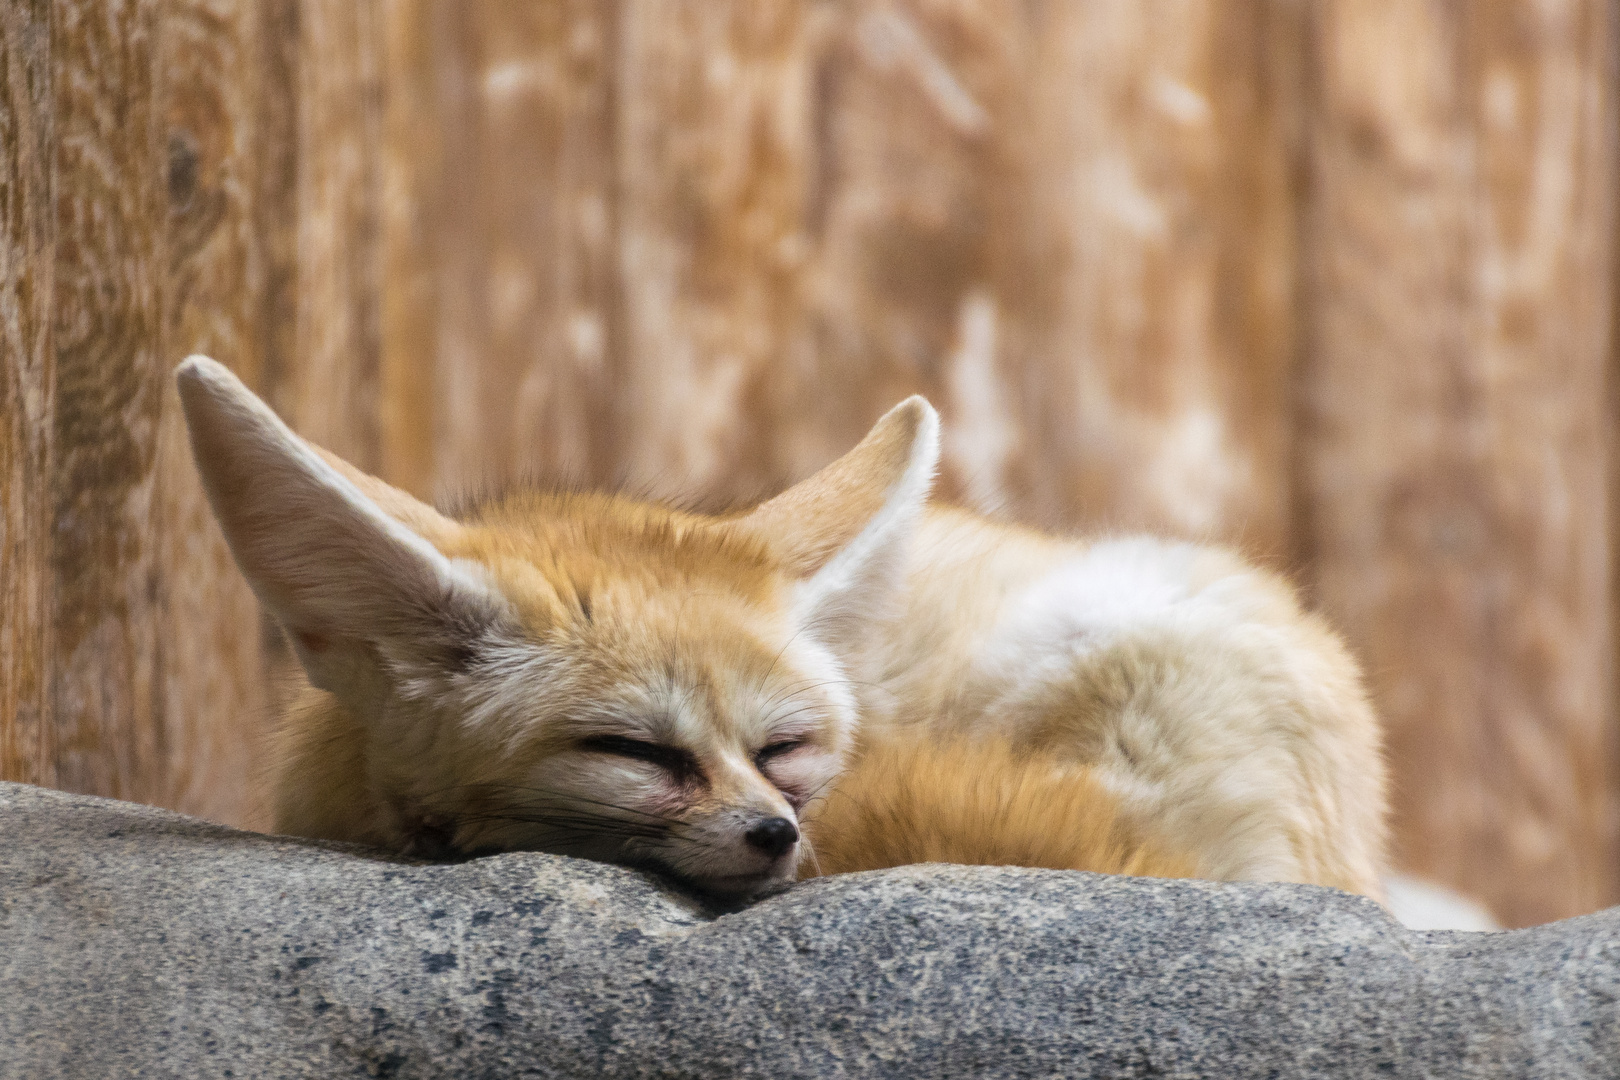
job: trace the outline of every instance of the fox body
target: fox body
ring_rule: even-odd
[[[920,397],[897,405],[849,455],[748,512],[710,517],[604,494],[520,492],[451,518],[301,440],[218,363],[192,357],[177,373],[203,486],[241,568],[288,638],[309,682],[282,718],[273,753],[273,801],[279,830],[435,856],[530,848],[658,868],[713,893],[744,895],[792,878],[810,853],[829,872],[938,858],[1220,878],[1317,882],[1375,895],[1382,858],[1383,776],[1376,723],[1345,650],[1279,580],[1218,549],[1147,539],[1067,542],[926,503],[938,452],[938,418]]]
[[[938,508],[923,516],[912,544],[901,609],[876,637],[881,644],[852,671],[867,731],[921,746],[940,739],[1003,742],[1017,752],[1012,759],[989,751],[984,767],[1007,774],[1023,760],[1087,766],[1087,777],[1117,799],[1117,816],[1195,858],[1198,877],[1310,882],[1379,897],[1385,801],[1379,730],[1355,665],[1340,641],[1319,619],[1302,611],[1287,583],[1222,549],[1140,536],[1076,543],[991,523],[961,511]],[[863,772],[831,797],[861,799],[879,777]],[[974,862],[1002,862],[988,849]]]

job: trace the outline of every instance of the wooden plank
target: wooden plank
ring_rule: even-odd
[[[199,350],[219,358],[256,389],[264,388],[268,281],[278,271],[272,247],[284,248],[295,227],[289,214],[277,222],[260,212],[254,201],[261,193],[290,209],[293,191],[270,191],[258,175],[266,160],[283,157],[284,147],[266,146],[265,138],[289,139],[293,126],[272,118],[292,111],[291,80],[276,56],[281,42],[264,40],[294,31],[284,18],[266,19],[264,8],[221,0],[165,0],[162,15],[162,92],[167,160],[166,270],[163,291],[165,364]],[[157,535],[160,571],[156,586],[162,663],[160,699],[168,752],[154,800],[182,811],[235,824],[264,823],[252,784],[268,710],[259,608],[227,549],[197,481],[174,388],[166,384],[158,440]]]
[[[54,499],[51,562],[54,644],[52,657],[55,782],[65,789],[144,799],[166,753],[157,699],[154,594],[159,568],[153,504],[157,433],[166,363],[159,353],[158,294],[162,272],[163,158],[154,84],[157,3],[145,0],[114,6],[78,0],[57,0],[51,13],[55,227],[52,306],[55,388],[51,488]]]
[[[614,363],[613,316],[615,272],[611,95],[615,5],[604,0],[575,0],[545,5],[514,5],[493,0],[455,6],[455,25],[439,35],[447,173],[438,185],[433,215],[439,228],[438,420],[435,489],[447,494],[478,480],[500,482],[517,476],[604,479],[612,474],[613,434],[610,393]]]
[[[53,651],[50,604],[52,499],[49,487],[54,400],[54,358],[51,345],[52,260],[50,7],[47,0],[0,4],[0,779],[49,784],[54,781],[50,663]]]
[[[297,309],[295,355],[268,389],[278,410],[303,433],[367,470],[376,471],[382,463],[379,404],[382,265],[381,228],[382,136],[385,110],[384,59],[384,11],[380,0],[304,0],[297,16],[300,39],[297,69]]]
[[[1009,153],[1031,184],[1032,196],[1006,213],[1022,239],[1015,277],[996,289],[1010,313],[1022,312],[1024,351],[1010,374],[1022,384],[1028,440],[1043,456],[1024,465],[1032,513],[1047,519],[1236,541],[1258,556],[1287,553],[1291,495],[1289,423],[1296,244],[1292,103],[1299,98],[1298,50],[1301,30],[1297,5],[1256,0],[1203,3],[1051,4],[1031,32],[1035,75],[1029,141]]]
[[[263,390],[276,405],[284,402],[283,389],[292,386],[298,365],[299,329],[299,230],[296,226],[299,209],[300,127],[301,14],[303,0],[261,0],[253,6],[258,15],[254,49],[259,83],[254,121],[255,161],[246,181],[254,186],[250,200],[255,221],[253,231],[261,250],[255,282],[259,312],[253,323],[259,339],[257,353]]]
[[[825,8],[795,5],[628,5],[619,65],[621,208],[631,463],[643,476],[669,470],[730,495],[775,485],[825,462],[901,395],[924,391],[947,412],[945,493],[1051,524],[1151,528],[1238,540],[1265,554],[1286,553],[1290,489],[1288,430],[1294,250],[1290,102],[1299,34],[1294,6],[1251,2],[1075,5],[872,1],[835,17]]]
[[[943,494],[989,509],[1020,501],[1007,477],[1027,418],[1018,381],[1021,317],[1008,311],[1037,233],[1028,227],[1030,175],[1019,155],[1027,146],[1030,102],[1041,78],[1031,65],[1038,11],[1010,3],[955,5],[923,1],[898,4],[859,2],[844,20],[811,24],[807,70],[788,69],[798,95],[805,148],[793,148],[800,177],[798,231],[781,244],[805,264],[789,294],[803,323],[795,338],[781,342],[799,353],[760,378],[775,447],[765,459],[790,476],[808,472],[851,445],[879,413],[908,393],[923,393],[945,412]]]
[[[464,4],[448,6],[425,0],[389,0],[384,6],[383,75],[386,97],[383,121],[381,211],[383,278],[380,315],[379,430],[381,466],[390,481],[424,498],[432,492],[438,446],[435,429],[438,408],[440,259],[439,243],[446,190],[444,142],[456,135],[442,108],[445,78],[440,70],[443,54],[456,52],[453,41],[469,7]],[[465,162],[457,162],[457,174],[464,172]]]
[[[612,4],[602,0],[524,6],[490,1],[455,5],[404,0],[389,7],[384,221],[383,410],[384,466],[391,479],[422,494],[444,494],[516,477],[604,477],[611,474],[609,408],[613,284],[611,90]]]
[[[658,489],[703,490],[722,498],[759,494],[781,479],[780,448],[794,432],[772,430],[781,410],[766,405],[788,382],[797,387],[818,371],[813,343],[802,331],[808,252],[803,228],[810,171],[811,17],[798,3],[666,4],[633,0],[623,5],[616,60],[619,273],[621,277],[624,353],[617,409],[622,459],[629,474]],[[854,388],[839,385],[838,394],[846,403]]]
[[[1398,856],[1406,866],[1482,897],[1509,924],[1536,923],[1614,902],[1612,626],[1610,612],[1606,386],[1613,302],[1615,39],[1613,7],[1601,1],[1462,5],[1337,0],[1318,8],[1309,54],[1321,77],[1311,128],[1306,365],[1301,426],[1303,529],[1321,600],[1362,650],[1389,732]]]

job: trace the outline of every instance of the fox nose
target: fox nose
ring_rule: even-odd
[[[776,858],[787,852],[798,841],[799,833],[794,823],[783,817],[773,817],[762,821],[750,829],[745,835],[746,843],[772,858]]]

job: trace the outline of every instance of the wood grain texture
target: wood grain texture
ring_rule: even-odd
[[[262,385],[270,399],[279,404],[286,395],[277,390],[294,384],[299,346],[299,230],[297,226],[300,191],[300,85],[303,0],[260,0],[252,6],[257,16],[254,43],[255,78],[259,79],[253,118],[254,165],[243,180],[252,186],[250,205],[261,259],[255,280],[258,314],[253,324],[258,337],[257,357]]]
[[[1026,404],[1016,374],[1020,358],[1023,303],[1037,304],[1052,271],[1031,276],[1030,263],[1052,253],[1046,239],[1027,229],[1032,177],[1026,158],[1029,101],[1035,88],[1031,35],[1040,13],[1015,4],[962,5],[858,3],[842,18],[816,27],[816,53],[807,93],[809,136],[801,241],[807,265],[799,291],[805,325],[800,335],[809,360],[767,379],[771,412],[780,425],[779,471],[797,476],[818,466],[858,438],[874,417],[907,393],[924,393],[945,413],[943,494],[990,509],[1021,502],[1014,474]]]
[[[53,496],[50,487],[55,364],[51,338],[54,221],[51,192],[53,158],[51,118],[50,5],[47,0],[0,4],[0,778],[43,784],[55,783],[52,694],[54,657],[50,595]]]
[[[264,20],[260,8],[221,0],[163,0],[161,66],[167,201],[162,340],[165,363],[197,351],[223,358],[251,387],[265,387],[265,297],[276,269],[265,217],[254,203],[266,191],[258,173],[280,149],[264,142],[288,137],[287,125],[259,121],[287,108],[290,86],[263,35],[285,32],[284,20]],[[249,781],[268,711],[259,608],[230,556],[197,480],[172,380],[166,379],[158,439],[156,522],[160,575],[156,588],[161,662],[159,700],[168,750],[156,802],[215,820],[248,825],[261,820]],[[289,217],[270,230],[293,233]]]
[[[379,395],[383,261],[381,242],[382,137],[385,105],[384,63],[385,13],[381,0],[302,0],[298,14],[299,46],[297,70],[297,288],[296,345],[292,359],[270,388],[273,404],[305,435],[370,471],[382,470]]]
[[[1289,488],[1286,402],[1290,384],[1294,228],[1290,144],[1297,20],[1291,5],[1243,2],[1175,4],[955,3],[858,4],[818,69],[815,211],[817,375],[853,380],[876,400],[892,400],[901,389],[925,391],[946,409],[946,491],[977,505],[1058,526],[1150,528],[1241,541],[1267,555],[1285,551]],[[848,398],[796,405],[809,422],[833,430]]]
[[[1256,553],[1276,556],[1287,549],[1295,243],[1291,103],[1297,100],[1298,12],[1290,3],[1232,2],[1052,5],[1036,35],[1040,42],[1033,145],[1025,152],[1036,179],[1035,210],[1023,220],[1025,232],[1056,231],[1055,263],[1032,258],[1026,272],[1056,277],[1047,310],[1034,315],[1024,384],[1032,390],[1030,437],[1061,464],[1040,464],[1032,481],[1038,501],[1065,518],[1241,542]]]
[[[612,4],[597,0],[519,6],[490,0],[466,4],[400,3],[391,17],[385,247],[388,269],[384,325],[387,456],[395,478],[424,494],[452,495],[470,486],[528,476],[604,479],[612,472],[611,388],[614,281],[611,82],[615,25]]]
[[[384,103],[380,217],[382,270],[379,340],[379,432],[381,464],[391,482],[424,498],[431,494],[438,448],[434,425],[438,404],[438,322],[440,282],[437,254],[446,178],[444,145],[449,134],[441,102],[443,79],[438,68],[447,47],[441,41],[459,22],[448,8],[427,0],[389,0],[384,4],[383,65]]]
[[[150,5],[6,5],[7,145],[20,153],[7,188],[8,258],[6,378],[6,494],[6,590],[5,710],[0,716],[0,775],[143,800],[242,824],[254,820],[245,797],[254,732],[264,717],[259,616],[208,514],[191,464],[169,378],[175,360],[195,348],[218,352],[258,382],[264,348],[262,305],[269,266],[252,197],[263,151],[253,119],[288,98],[287,88],[260,81],[262,16],[277,4],[245,9],[206,0],[164,0]],[[32,112],[9,108],[15,94]]]
[[[1299,22],[1292,6],[1260,3],[1145,4],[911,3],[626,6],[620,63],[620,191],[632,468],[736,495],[774,486],[824,463],[905,393],[924,392],[946,408],[946,494],[1048,523],[1145,527],[1237,540],[1271,556],[1287,552],[1294,233],[1291,128]]]
[[[54,497],[51,578],[55,638],[52,661],[56,781],[63,788],[138,799],[151,798],[166,750],[158,707],[155,595],[160,573],[153,501],[161,388],[168,368],[159,352],[159,292],[163,269],[162,132],[155,91],[157,3],[153,0],[117,5],[61,0],[52,9],[52,84],[55,224],[52,308],[55,379],[51,489]]]
[[[622,299],[624,355],[619,393],[619,447],[627,473],[656,490],[701,491],[721,499],[762,495],[781,478],[780,449],[796,432],[773,434],[775,382],[802,385],[819,370],[814,344],[803,333],[809,252],[804,231],[810,169],[813,22],[832,14],[826,7],[792,2],[675,5],[631,0],[622,6],[617,59],[618,269]]]
[[[1301,422],[1304,529],[1321,599],[1363,652],[1387,725],[1395,782],[1397,853],[1407,865],[1485,898],[1500,917],[1516,925],[1586,911],[1614,900],[1610,543],[1606,461],[1611,304],[1613,300],[1615,27],[1608,3],[1453,5],[1340,0],[1320,7],[1310,46],[1321,74],[1310,155],[1308,351]]]

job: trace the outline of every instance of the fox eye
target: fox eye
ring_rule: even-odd
[[[755,758],[756,765],[762,766],[775,758],[799,748],[805,744],[804,739],[789,739],[767,744],[756,753]]]
[[[589,752],[605,754],[649,763],[664,769],[677,779],[683,781],[696,778],[700,772],[696,758],[684,749],[621,736],[603,735],[587,738],[580,743],[580,748]]]

